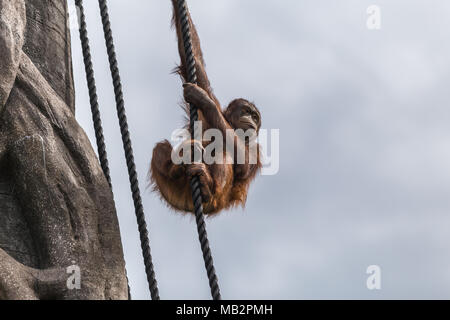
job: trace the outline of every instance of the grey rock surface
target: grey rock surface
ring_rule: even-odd
[[[67,9],[65,0],[0,0],[0,248],[0,299],[127,299],[127,285],[120,233],[112,193],[104,176],[92,147],[86,135],[75,119],[75,109],[71,59],[70,36],[67,26]],[[71,265],[80,269],[80,290],[66,284],[72,281]]]

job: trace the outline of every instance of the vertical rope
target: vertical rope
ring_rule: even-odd
[[[99,159],[101,166],[103,172],[112,191],[112,184],[110,174],[108,159],[105,142],[104,140],[103,129],[99,107],[96,84],[91,55],[84,8],[82,0],[75,0],[75,4],[78,8],[79,28],[79,34],[81,42],[84,63],[87,83],[88,87],[93,124],[95,133]],[[131,294],[128,277],[127,275],[128,299],[131,300]],[[124,273],[127,273],[126,268]]]
[[[203,212],[202,199],[200,188],[199,176],[194,176],[191,180],[191,185],[192,195],[199,239],[206,269],[212,296],[214,300],[220,300],[221,296],[216,273],[213,262],[211,251],[207,234],[205,221]],[[187,5],[185,0],[178,0],[178,10],[182,32],[185,52],[186,56],[187,78],[186,80],[191,83],[197,83],[196,68],[192,45],[191,35],[189,22],[187,14]],[[190,126],[191,134],[194,135],[194,126],[196,121],[198,121],[198,116],[197,107],[190,105]]]
[[[139,186],[138,178],[134,158],[132,146],[125,109],[122,87],[115,50],[109,16],[107,4],[106,0],[99,0],[99,4],[108,56],[113,83],[115,95],[117,112],[128,171],[131,190],[133,199],[140,237],[142,251],[148,283],[151,294],[152,300],[160,300],[159,292],[154,270],[149,242],[148,234]]]
[[[98,152],[100,163],[105,176],[111,188],[112,187],[109,166],[105,143],[101,118],[98,101],[97,91],[90,48],[86,21],[84,12],[84,8],[82,0],[75,0],[75,3],[79,10],[79,34],[81,42],[87,83],[88,87],[92,116],[95,133]]]

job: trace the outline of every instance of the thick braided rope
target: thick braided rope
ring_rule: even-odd
[[[194,176],[191,180],[191,188],[198,233],[210,287],[212,296],[214,300],[220,300],[221,296],[215,269],[214,266],[208,239],[203,211],[202,200],[200,189],[200,182],[198,177]],[[187,12],[187,5],[185,0],[178,0],[178,10],[183,38],[186,59],[187,75],[187,81],[195,84],[197,81],[195,61],[192,46],[190,27]],[[194,105],[190,105],[190,127],[191,133],[193,136],[195,122],[198,121],[198,114],[197,109]]]
[[[84,63],[87,83],[89,93],[91,110],[99,158],[102,169],[112,191],[112,184],[110,174],[108,159],[105,142],[104,140],[103,129],[99,107],[96,84],[93,67],[92,59],[90,51],[89,39],[87,29],[86,18],[85,18],[83,2],[82,0],[75,0],[75,4],[78,8],[79,26],[79,34],[81,42]],[[131,293],[127,276],[128,297],[131,301]]]
[[[79,33],[81,42],[85,68],[86,78],[88,87],[93,123],[94,127],[99,158],[102,170],[111,188],[112,187],[109,166],[105,143],[101,118],[98,101],[97,91],[93,67],[86,22],[82,0],[75,0],[75,4],[79,9]]]
[[[112,34],[111,26],[108,11],[107,0],[99,0],[99,4],[108,56],[113,83],[115,95],[117,111],[127,165],[131,190],[133,199],[140,237],[141,245],[147,278],[152,299],[159,300],[159,293],[153,265],[149,242],[147,227],[140,192],[138,179],[130,136],[125,109],[121,82]]]

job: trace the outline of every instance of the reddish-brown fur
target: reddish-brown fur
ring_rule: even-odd
[[[185,212],[193,212],[193,206],[191,190],[189,180],[194,175],[199,176],[202,186],[203,205],[205,214],[215,214],[225,209],[238,205],[245,205],[249,186],[261,167],[259,147],[257,153],[257,164],[248,164],[249,145],[235,135],[234,140],[235,150],[245,148],[246,160],[244,164],[240,164],[234,159],[233,164],[186,164],[176,165],[171,161],[172,145],[166,140],[159,143],[154,147],[150,171],[150,175],[154,190],[158,191],[163,199],[175,210]],[[244,99],[233,100],[224,112],[221,108],[220,103],[213,93],[205,69],[199,38],[195,27],[189,14],[189,19],[197,70],[198,85],[184,84],[184,95],[186,102],[196,105],[199,110],[199,119],[203,125],[203,131],[213,127],[221,130],[225,140],[227,129],[249,129],[249,114],[253,127],[258,131],[261,125],[259,112],[255,105]],[[177,32],[178,46],[181,63],[177,71],[185,82],[186,79],[186,61],[180,28],[178,21],[176,6],[176,0],[172,0],[174,8],[174,24]],[[231,156],[225,151],[225,141],[222,155],[224,159]],[[203,141],[201,145],[206,146],[209,142]],[[189,140],[188,144],[195,143]]]

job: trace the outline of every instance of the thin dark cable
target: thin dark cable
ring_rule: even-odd
[[[79,28],[79,34],[82,47],[82,51],[89,94],[94,128],[100,164],[106,178],[112,191],[112,184],[110,174],[108,159],[105,142],[104,140],[103,129],[99,107],[96,84],[89,42],[86,20],[84,12],[84,8],[82,0],[75,0],[75,4],[78,8]],[[127,275],[128,299],[131,300],[131,294],[128,277]],[[124,273],[127,273],[126,269]]]
[[[134,203],[135,211],[140,237],[142,251],[148,283],[151,294],[152,300],[160,300],[159,292],[154,270],[149,242],[147,227],[140,192],[138,179],[130,136],[125,109],[121,82],[115,50],[107,4],[107,0],[99,0],[99,4],[103,27],[105,40],[113,83],[115,95],[117,112],[120,127],[127,165],[131,190]]]
[[[191,180],[191,188],[198,233],[210,287],[212,296],[214,300],[221,300],[221,296],[217,277],[209,244],[203,211],[200,180],[198,176],[194,176]],[[183,38],[185,54],[186,58],[187,78],[186,80],[190,83],[197,84],[196,67],[192,46],[192,42],[189,22],[187,13],[188,13],[187,5],[185,0],[178,0],[178,10]],[[190,127],[191,133],[193,136],[195,123],[198,119],[197,107],[193,105],[190,105]]]

